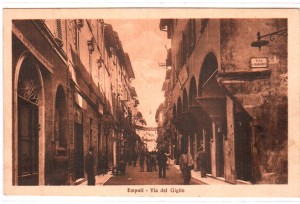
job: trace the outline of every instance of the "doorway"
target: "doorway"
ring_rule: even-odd
[[[242,180],[247,181],[251,181],[252,177],[251,158],[251,150],[250,125],[250,121],[249,117],[245,111],[243,110],[239,110],[235,112],[235,144],[235,152],[236,174],[236,178]]]
[[[38,115],[38,106],[35,104],[19,96],[18,101],[18,142],[19,140],[18,147],[18,185],[38,185],[39,178],[38,171],[39,170],[38,166],[39,154],[38,149],[39,151],[38,144],[39,143],[38,136],[38,120],[39,122]]]
[[[84,178],[84,148],[83,133],[82,112],[79,108],[75,108],[75,121],[74,125],[75,133],[75,146],[74,150],[75,156],[74,154],[75,161],[74,159],[75,173],[75,179]]]
[[[216,127],[216,173],[217,177],[224,177],[224,150],[223,137],[223,133],[219,127]]]
[[[16,136],[17,144],[16,148],[17,154],[16,173],[18,185],[29,185],[31,186],[38,185],[44,181],[40,178],[41,172],[40,172],[45,162],[39,158],[40,152],[43,148],[40,143],[40,136],[43,137],[43,120],[44,114],[42,105],[43,99],[43,90],[41,74],[38,67],[31,59],[25,55],[19,60],[22,61],[17,77],[14,85],[18,88],[15,96],[17,101],[15,108],[17,109],[16,113],[17,123],[17,132]]]
[[[205,141],[204,144],[205,151],[207,159],[206,168],[208,174],[211,174],[212,173],[211,166],[211,139],[212,135],[211,131],[208,131],[204,129],[203,131],[204,141]]]

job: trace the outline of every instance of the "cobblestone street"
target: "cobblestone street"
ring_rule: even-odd
[[[174,166],[168,166],[168,168],[166,171],[166,178],[159,178],[158,173],[158,165],[157,167],[157,171],[151,172],[140,172],[140,167],[138,163],[136,167],[131,166],[127,166],[125,175],[114,176],[109,179],[104,185],[183,185],[183,179],[181,175],[180,174],[180,170],[176,169],[176,167]],[[205,184],[192,178],[190,184],[194,185]],[[146,166],[145,169],[146,171]]]

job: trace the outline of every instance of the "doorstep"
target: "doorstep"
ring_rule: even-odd
[[[201,174],[200,171],[194,172],[196,171],[192,170],[192,177],[197,180],[209,185],[231,185],[231,184],[226,182],[224,178],[220,177],[214,177],[210,174],[206,174],[206,177],[201,177],[200,174]]]
[[[210,174],[207,174],[207,176],[203,178],[199,175],[201,174],[200,171],[195,172],[193,169],[191,172],[192,176],[192,178],[193,178],[205,184],[212,185],[232,185],[229,183],[225,182],[225,179],[220,177],[214,177]],[[173,165],[176,169],[180,170],[180,169],[179,165]]]
[[[104,174],[99,174],[95,176],[95,185],[101,185],[101,186],[107,182],[111,177],[113,177],[112,171],[108,171],[107,173],[103,175]],[[87,179],[78,179],[78,180],[75,181],[79,183],[74,185],[87,185]]]
[[[76,180],[74,184],[75,185],[79,185],[86,181],[86,179],[84,178],[80,178]]]

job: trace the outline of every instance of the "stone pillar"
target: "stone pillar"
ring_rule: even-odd
[[[234,103],[230,97],[226,96],[226,105],[227,125],[227,137],[225,141],[224,139],[224,176],[226,181],[230,183],[236,183],[235,162],[234,133]]]
[[[216,163],[216,133],[217,135],[216,130],[216,126],[214,122],[212,122],[212,133],[211,150],[211,162],[212,172],[212,176],[216,177],[217,176]]]
[[[116,167],[117,165],[117,141],[115,140],[113,140],[113,167]]]
[[[193,154],[194,162],[195,162],[194,165],[194,169],[196,172],[198,167],[197,166],[197,158],[198,146],[197,148],[198,141],[198,137],[196,136],[198,136],[197,132],[194,132],[194,156]]]

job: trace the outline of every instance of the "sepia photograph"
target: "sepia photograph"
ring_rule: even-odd
[[[217,196],[227,194],[231,196],[250,196],[249,189],[258,190],[253,195],[264,195],[263,189],[275,189],[266,191],[267,196],[277,194],[299,196],[299,131],[290,123],[292,119],[289,110],[298,104],[291,101],[289,91],[298,87],[291,88],[290,75],[297,75],[299,56],[299,10],[266,10],[264,16],[256,9],[224,11],[221,15],[217,10],[195,10],[165,9],[163,16],[160,9],[120,9],[116,12],[109,9],[61,9],[4,9],[4,35],[9,53],[5,55],[4,80],[7,84],[4,93],[9,114],[5,118],[5,127],[9,127],[4,134],[5,162],[5,193],[10,194],[30,194],[45,195],[45,190],[40,193],[38,189],[50,188],[49,195],[60,192],[60,188],[70,190],[65,195],[81,195],[85,193],[82,189],[93,189],[94,195],[118,195],[133,196]],[[297,33],[295,44],[289,40]],[[221,189],[221,193],[214,192],[213,188]],[[285,188],[293,191],[283,192]]]

